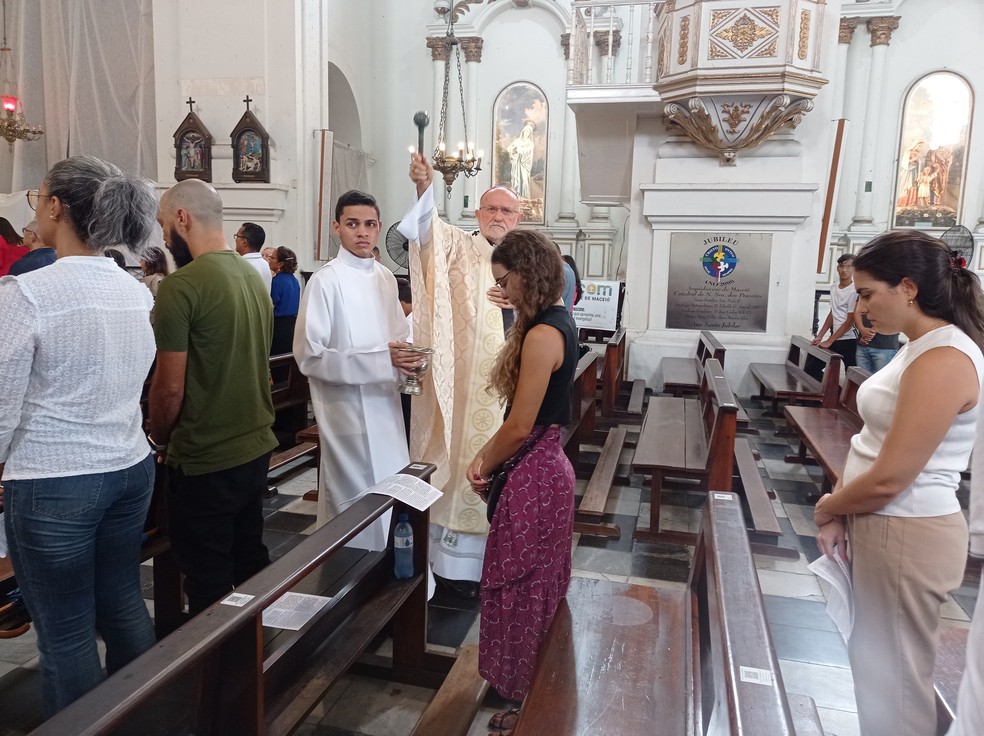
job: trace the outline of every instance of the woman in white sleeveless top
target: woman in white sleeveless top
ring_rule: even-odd
[[[864,247],[855,260],[855,281],[861,309],[880,333],[904,332],[910,340],[886,366],[863,383],[856,398],[864,426],[853,442],[840,482],[815,505],[819,549],[830,556],[836,548],[851,560],[854,590],[855,619],[849,647],[861,732],[866,736],[931,736],[937,732],[932,677],[936,653],[940,608],[949,592],[961,584],[967,555],[968,529],[955,494],[961,472],[967,468],[975,437],[978,404],[984,373],[984,310],[978,277],[940,241],[917,231],[900,231],[879,236]]]

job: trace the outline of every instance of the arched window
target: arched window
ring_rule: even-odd
[[[959,223],[966,175],[965,166],[973,109],[973,92],[967,81],[958,74],[940,71],[926,75],[913,84],[904,101],[901,126],[893,226],[946,229]]]
[[[493,157],[493,184],[511,187],[519,196],[525,223],[541,224],[545,222],[544,202],[545,196],[548,129],[548,102],[542,90],[531,82],[516,82],[505,87],[496,98],[493,109],[494,152]]]

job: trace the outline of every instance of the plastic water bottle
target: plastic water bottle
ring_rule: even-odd
[[[401,513],[394,531],[394,556],[395,560],[394,569],[395,577],[399,579],[408,579],[414,575],[413,554],[413,532],[408,520],[408,514]]]

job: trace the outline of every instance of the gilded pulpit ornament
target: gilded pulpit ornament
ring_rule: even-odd
[[[678,64],[682,66],[686,64],[688,55],[689,39],[689,33],[690,21],[688,16],[681,19],[679,37]]]
[[[749,15],[744,14],[731,26],[713,34],[718,38],[728,42],[743,53],[760,40],[775,32],[769,28],[757,25]]]
[[[760,0],[679,0],[661,5],[657,13],[658,74],[653,87],[665,102],[664,113],[667,124],[685,134],[700,147],[716,153],[724,165],[733,165],[738,151],[746,151],[764,143],[775,132],[786,127],[795,127],[812,107],[812,99],[827,81],[821,74],[821,58],[826,0],[799,0],[794,4],[765,4]],[[707,37],[706,52],[691,39]],[[663,49],[675,44],[674,53],[665,53]]]
[[[809,11],[802,11],[800,17],[798,51],[798,56],[800,60],[805,60],[807,56],[807,50],[809,41],[810,15]]]
[[[751,105],[738,103],[733,104],[727,103],[723,103],[721,108],[724,118],[728,125],[728,132],[734,134],[738,134],[738,128],[741,124],[748,116],[751,110]]]
[[[189,97],[185,104],[189,105],[189,112],[173,134],[175,149],[175,162],[174,177],[177,182],[187,179],[198,179],[208,182],[212,181],[212,148],[213,137],[193,110],[195,100]]]
[[[671,102],[664,107],[666,124],[678,127],[700,146],[718,152],[722,165],[733,165],[738,151],[754,148],[764,142],[775,132],[785,126],[795,128],[805,114],[814,108],[812,101],[804,98],[793,101],[788,95],[781,95],[771,98],[761,98],[758,104],[748,103],[719,103],[713,98],[692,97],[685,106]]]

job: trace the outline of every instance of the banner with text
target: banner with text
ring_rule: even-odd
[[[767,233],[687,233],[671,233],[667,301],[667,328],[681,329],[766,332],[772,243],[772,235]]]
[[[586,280],[582,279],[582,295],[580,301],[573,307],[573,317],[578,329],[589,329],[615,331],[617,323],[619,295],[622,282],[616,281],[606,281]]]

